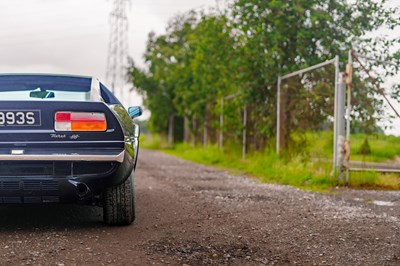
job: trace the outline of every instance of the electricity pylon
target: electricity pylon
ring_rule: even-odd
[[[106,75],[106,80],[112,91],[118,98],[123,99],[124,95],[123,88],[126,83],[126,73],[128,53],[128,27],[129,23],[127,14],[127,10],[130,0],[113,0],[113,8],[110,14],[110,30],[108,51]]]

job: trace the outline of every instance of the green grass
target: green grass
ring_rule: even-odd
[[[371,154],[365,157],[361,154],[360,150],[365,138],[365,134],[356,134],[351,136],[351,148],[352,152],[351,157],[352,160],[366,161],[377,162],[382,162],[395,160],[397,156],[400,156],[400,137],[391,136],[387,136],[382,134],[378,135],[373,135],[368,137],[368,141],[370,145],[371,150]]]
[[[351,137],[351,160],[357,161],[376,162],[383,162],[394,161],[398,157],[400,157],[400,137],[393,136],[389,136],[381,134],[368,136],[368,140],[371,150],[371,154],[364,156],[361,152],[361,147],[365,140],[366,136],[365,134],[353,134]],[[308,145],[306,149],[312,158],[331,158],[333,153],[333,134],[330,132],[320,132],[316,133],[306,133],[305,135]]]
[[[228,170],[234,173],[245,174],[255,177],[263,182],[289,185],[303,189],[322,192],[327,192],[332,188],[338,185],[337,180],[331,177],[332,166],[330,160],[312,160],[309,156],[299,155],[289,160],[281,158],[276,155],[274,151],[268,151],[261,153],[248,154],[245,160],[242,159],[240,146],[234,145],[229,145],[221,152],[217,146],[211,145],[207,147],[199,146],[194,147],[188,144],[177,144],[172,147],[167,146],[165,141],[159,135],[151,136],[146,135],[142,140],[142,147],[153,149],[160,149],[166,153],[191,161],[203,164],[209,165]],[[400,180],[397,174],[383,175],[373,172],[361,172],[359,173],[351,173],[349,182],[349,186],[354,188],[381,189],[400,189]],[[308,148],[309,153],[314,155],[317,154],[322,158],[331,156],[332,144],[328,133],[323,133],[317,139],[314,134],[314,144]],[[377,152],[372,155],[383,160],[383,156],[388,154],[393,157],[395,152],[383,154],[379,145],[371,144],[372,150]],[[364,140],[362,135],[354,137],[356,145],[361,145]],[[399,138],[388,138],[388,141],[397,141]],[[385,143],[386,147],[391,146]],[[384,141],[382,137],[379,141]]]
[[[298,187],[305,189],[316,190],[325,190],[334,185],[334,181],[329,176],[330,166],[325,164],[308,161],[303,161],[300,156],[286,163],[273,153],[260,153],[247,156],[245,160],[241,159],[241,155],[235,150],[227,148],[224,152],[220,152],[217,146],[210,146],[206,148],[202,147],[192,147],[186,144],[178,144],[172,149],[165,150],[166,153],[170,154],[192,161],[209,165],[213,165],[222,168],[251,175],[260,178],[263,182],[270,183],[276,183]]]
[[[149,149],[159,149],[164,148],[164,145],[165,141],[163,140],[162,139],[160,135],[156,134],[144,134],[146,135],[141,134],[140,139],[140,147],[141,147]]]
[[[159,136],[144,136],[141,145],[145,148],[153,149],[158,148],[167,153],[190,161],[215,166],[219,168],[230,170],[231,172],[250,175],[259,178],[262,182],[289,185],[309,190],[322,191],[326,191],[335,185],[335,181],[330,178],[331,167],[329,163],[312,162],[311,160],[305,161],[299,156],[288,162],[281,159],[273,152],[257,153],[248,155],[244,161],[241,157],[240,148],[232,146],[225,148],[222,153],[217,146],[211,145],[205,148],[201,146],[193,147],[188,144],[177,144],[172,147],[167,147]]]

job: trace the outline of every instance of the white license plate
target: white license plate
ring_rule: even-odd
[[[0,110],[0,126],[39,126],[41,125],[41,121],[40,112],[39,110]]]

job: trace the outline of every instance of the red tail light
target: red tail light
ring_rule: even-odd
[[[55,130],[58,131],[107,131],[107,125],[105,115],[104,113],[75,112],[57,112],[55,116]]]

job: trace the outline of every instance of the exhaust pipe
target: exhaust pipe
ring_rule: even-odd
[[[90,188],[84,183],[74,181],[70,180],[69,181],[70,183],[75,186],[77,194],[80,198],[84,198],[86,196],[90,193]]]
[[[78,183],[76,187],[77,188],[77,192],[78,196],[82,198],[87,195],[90,191],[89,187],[86,184],[82,183]]]

